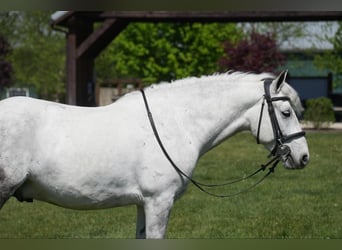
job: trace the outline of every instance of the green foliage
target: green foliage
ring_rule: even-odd
[[[273,34],[277,41],[277,46],[280,47],[285,45],[294,48],[298,47],[298,39],[302,39],[308,36],[313,36],[308,31],[308,22],[255,22],[253,23],[241,23],[242,27],[248,32],[251,33],[255,32],[261,34],[266,34],[268,33]]]
[[[35,86],[40,98],[55,100],[60,98],[65,93],[65,38],[62,33],[53,31],[50,26],[50,15],[54,12],[50,11],[29,11],[25,12],[2,12],[0,15],[8,17],[0,20],[0,28],[8,39],[12,47],[12,52],[8,59],[12,64],[14,72],[14,81],[16,86],[24,85],[25,86]]]
[[[171,214],[167,238],[226,238],[235,239],[256,238],[277,239],[281,238],[302,239],[321,239],[334,238],[340,239],[342,235],[342,187],[341,183],[342,139],[342,132],[308,132],[306,137],[310,148],[310,164],[302,170],[290,171],[282,168],[280,163],[275,172],[271,175],[261,184],[250,192],[232,198],[224,199],[211,197],[200,192],[197,188],[190,184],[187,191],[181,199],[176,202]],[[62,208],[37,201],[30,203],[20,203],[13,198],[0,210],[0,239],[9,238],[13,239],[26,238],[135,238],[135,231],[136,211],[135,206],[121,207],[112,209],[88,211],[79,211]],[[246,175],[259,168],[260,164],[265,162],[267,153],[263,147],[255,144],[255,139],[248,133],[240,133],[204,155],[199,162],[194,174],[194,178],[204,182],[219,183],[229,179]],[[231,193],[258,180],[258,175],[250,181],[226,187],[215,191],[225,193]]]
[[[342,59],[341,55],[342,51],[342,22],[339,22],[339,27],[336,32],[334,37],[332,39],[326,38],[329,41],[333,44],[333,49],[332,51],[328,51],[324,53],[321,55],[317,55],[314,60],[314,62],[315,66],[321,69],[327,69],[334,73],[334,77],[333,82],[334,88],[338,88],[342,87]]]
[[[315,129],[319,129],[323,127],[326,124],[328,124],[335,121],[335,117],[334,114],[332,101],[328,98],[324,97],[320,97],[322,98],[310,99],[306,101],[307,108],[304,115],[304,119],[308,121],[312,122]]]
[[[145,84],[173,80],[189,76],[195,76],[214,73],[218,70],[217,60],[223,53],[223,49],[221,43],[226,40],[235,42],[242,37],[242,32],[237,28],[235,24],[220,24],[216,23],[208,24],[194,23],[190,24],[166,23],[133,23],[128,26],[96,60],[96,70],[98,79],[125,78],[130,78],[135,77],[143,79]]]

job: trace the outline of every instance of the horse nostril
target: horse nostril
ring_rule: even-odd
[[[308,165],[307,164],[309,160],[309,158],[307,154],[303,155],[301,162],[302,166]]]

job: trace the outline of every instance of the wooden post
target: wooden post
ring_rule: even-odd
[[[66,43],[67,48],[66,67],[66,73],[67,77],[66,82],[66,102],[67,104],[76,105],[76,69],[77,53],[77,49],[76,36],[75,31],[70,28],[69,31],[66,36],[67,44]]]
[[[69,30],[67,34],[67,57],[66,61],[67,79],[67,103],[72,105],[87,106],[95,106],[95,85],[93,77],[94,65],[94,58],[90,56],[84,55],[78,56],[78,49],[80,45],[93,31],[93,23],[89,21],[83,19],[71,18],[69,21]]]
[[[67,46],[67,58],[66,62],[67,70],[67,103],[69,104],[83,106],[96,106],[96,87],[94,76],[94,62],[99,53],[110,43],[117,34],[127,26],[128,22],[111,19],[104,21],[102,26],[95,31],[93,31],[93,22],[88,19],[79,17],[73,17],[68,21]]]

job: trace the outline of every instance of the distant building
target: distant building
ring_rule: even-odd
[[[35,89],[36,88],[29,86],[31,87],[15,87],[5,88],[0,91],[0,99],[3,99],[15,96],[26,96],[30,97],[37,98],[37,93]]]
[[[296,89],[300,96],[303,104],[305,105],[306,100],[314,98],[325,97],[329,97],[332,101],[334,106],[335,116],[338,121],[342,121],[342,88],[333,88],[333,81],[336,76],[331,73],[328,68],[324,70],[317,68],[314,64],[314,60],[315,56],[319,55],[325,52],[324,50],[289,50],[283,51],[286,57],[286,64],[281,68],[285,68],[289,70],[289,75],[288,82]]]
[[[97,89],[97,105],[100,106],[108,105],[114,102],[122,96],[130,92],[140,89],[142,86],[142,81],[139,79],[117,79],[115,80],[107,80],[100,83],[98,88]]]

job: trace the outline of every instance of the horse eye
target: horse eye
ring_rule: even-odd
[[[286,110],[286,111],[281,112],[284,117],[290,117],[291,113],[290,110]]]

